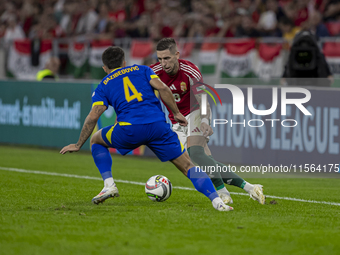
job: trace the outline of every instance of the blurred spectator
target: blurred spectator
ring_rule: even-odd
[[[161,11],[159,12],[158,18],[160,26],[160,32],[163,38],[164,37],[172,37],[174,32],[174,30],[181,18],[180,14],[178,11],[178,10],[171,8],[165,5],[166,6],[162,6]]]
[[[340,0],[328,0],[330,1],[325,1],[327,2],[325,8],[323,15],[324,15],[324,20],[327,21],[334,21],[339,20],[340,16]]]
[[[99,35],[98,39],[109,40],[114,40],[114,39],[116,36],[116,29],[117,27],[115,22],[109,21],[106,25],[105,31]]]
[[[262,13],[259,19],[258,26],[257,26],[260,31],[262,31],[262,34],[265,35],[271,35],[275,30],[277,26],[277,20],[276,15],[274,11],[268,8],[268,4],[267,2],[267,7],[265,12]]]
[[[128,20],[134,21],[137,20],[139,16],[145,12],[145,6],[144,8],[145,3],[145,0],[125,0],[125,8],[127,21]]]
[[[260,31],[262,36],[273,36],[277,37],[281,35],[281,33],[278,28],[278,21],[283,18],[286,17],[282,9],[278,4],[277,0],[267,0],[265,3],[265,11],[261,13],[257,27],[259,31]]]
[[[297,8],[296,3],[295,1],[291,1],[289,2],[285,5],[284,6],[284,12],[287,19],[288,17],[288,19],[293,21],[293,24],[297,14]]]
[[[0,19],[2,22],[6,22],[14,16],[15,17],[16,17],[16,13],[17,11],[15,6],[13,2],[9,1],[6,1],[4,5],[4,10],[2,14],[1,15]]]
[[[303,23],[308,22],[309,12],[309,8],[308,10],[310,0],[297,0],[295,4],[295,8],[297,8],[297,11],[296,16],[294,22],[296,27],[297,26],[299,27],[303,26]],[[293,2],[295,2],[294,0]]]
[[[281,20],[281,19],[286,17],[286,13],[285,15],[283,8],[280,6],[279,5],[278,0],[266,0],[266,6],[267,10],[273,11],[275,13],[277,22],[278,21]]]
[[[203,18],[205,31],[205,37],[216,37],[220,29],[216,26],[216,22],[213,15],[209,14],[211,15],[208,15]]]
[[[151,15],[154,11],[155,12],[159,11],[159,6],[157,5],[157,1],[155,0],[144,0],[144,9],[145,14]]]
[[[125,9],[125,1],[117,0],[111,0],[107,3],[109,3],[109,6],[108,6],[110,10],[108,15],[110,20],[112,20],[118,23],[124,22],[126,20],[127,16]]]
[[[189,32],[192,26],[196,21],[195,17],[192,14],[194,13],[187,13],[183,15],[182,15],[180,19],[177,22],[176,26],[173,31],[174,37],[188,37]]]
[[[0,39],[5,35],[6,29],[6,24],[3,22],[1,22],[0,25]]]
[[[23,30],[24,31],[26,36],[28,36],[30,30],[35,23],[36,23],[39,16],[42,12],[42,6],[38,4],[33,4],[31,0],[26,0],[23,5],[20,11],[20,17]]]
[[[255,28],[255,25],[252,20],[251,16],[247,15],[242,16],[242,20],[241,25],[240,25],[237,27],[235,37],[253,37],[255,38],[260,36],[260,35],[259,31]]]
[[[106,28],[108,21],[109,18],[108,13],[108,7],[105,3],[101,3],[98,8],[99,14],[97,23],[95,27],[95,31],[98,33],[103,33],[106,29]]]
[[[25,34],[20,25],[18,25],[17,21],[15,16],[10,16],[12,17],[7,17],[7,21],[8,25],[5,32],[4,36],[4,40],[7,42],[17,39],[23,39],[25,38]]]
[[[308,26],[307,28],[313,32],[317,38],[325,37],[329,37],[330,35],[328,30],[324,23],[322,21],[322,17],[320,13],[321,12],[315,11],[310,15],[309,20]]]
[[[60,61],[59,58],[55,57],[51,57],[47,62],[45,65],[45,69],[42,70],[37,73],[36,77],[37,81],[48,80],[57,80],[58,78],[58,73],[60,65]]]
[[[79,34],[86,34],[94,31],[94,29],[98,19],[98,15],[96,11],[95,10],[96,6],[96,2],[94,1],[88,1],[90,2],[85,2],[81,5],[85,10],[80,18],[76,28],[76,33]]]
[[[311,0],[292,0],[284,6],[284,11],[287,17],[293,21],[295,26],[300,27],[304,27],[308,21],[309,14],[314,8],[312,5]]]
[[[24,37],[41,39],[58,37],[99,34],[104,38],[115,38],[128,37],[137,38],[186,37],[198,38],[202,39],[206,37],[242,37],[279,36],[283,34],[285,38],[293,38],[298,29],[312,29],[319,37],[328,36],[327,30],[321,21],[337,21],[340,17],[340,0],[206,0],[74,0],[2,0],[0,6],[0,37],[5,34],[8,27],[10,37],[22,37],[21,29],[24,33]],[[17,21],[13,31],[13,16]]]
[[[60,37],[65,35],[64,31],[61,27],[57,22],[54,15],[54,10],[53,6],[49,4],[45,4],[43,9],[43,13],[42,14],[35,17],[35,23],[32,27],[28,35],[29,38],[34,39],[32,38],[47,39],[51,39],[56,37]]]
[[[241,26],[242,20],[242,15],[236,12],[235,12],[224,18],[223,24],[217,36],[220,37],[234,37],[236,33],[237,27]]]
[[[156,39],[160,40],[161,37],[159,25],[157,24],[152,24],[150,25],[149,26],[149,33],[150,39]]]
[[[149,33],[149,24],[151,23],[149,20],[149,16],[144,14],[139,18],[139,19],[134,22],[131,28],[128,32],[129,35],[134,38],[147,38],[150,36]]]
[[[77,24],[81,15],[79,12],[81,6],[78,2],[74,0],[69,0],[71,1],[66,1],[64,5],[63,14],[60,23],[60,25],[63,30],[66,34],[66,35],[70,35],[74,34]]]
[[[203,39],[204,37],[204,31],[203,22],[199,21],[197,22],[196,22],[191,26],[189,31],[188,33],[188,37],[190,38]]]
[[[114,21],[116,23],[116,27],[115,36],[119,38],[125,37],[127,36],[127,32],[128,26],[126,21],[127,19],[127,14],[125,9],[126,5],[126,1],[116,0],[111,0],[107,3],[109,3],[109,8],[108,17],[110,21]]]
[[[291,42],[295,36],[301,29],[301,28],[295,26],[293,21],[291,19],[287,18],[282,18],[280,21],[279,26],[282,33],[282,37],[288,41]]]

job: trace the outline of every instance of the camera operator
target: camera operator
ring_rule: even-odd
[[[333,77],[328,64],[325,59],[324,55],[319,48],[317,42],[316,37],[309,31],[305,30],[298,33],[294,38],[291,48],[287,63],[286,63],[284,72],[282,77],[281,84],[287,86],[311,86],[330,87],[333,81]]]

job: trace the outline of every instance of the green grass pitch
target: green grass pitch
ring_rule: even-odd
[[[0,254],[63,254],[236,254],[340,254],[340,206],[275,199],[277,203],[271,204],[268,198],[266,205],[261,205],[245,196],[234,195],[234,212],[219,212],[214,210],[209,200],[195,191],[174,189],[170,198],[162,203],[153,202],[145,195],[143,186],[125,183],[117,183],[121,196],[97,206],[92,204],[91,200],[103,187],[102,181],[97,180],[8,171],[0,169]],[[60,155],[57,150],[48,150],[7,146],[0,146],[0,168],[12,168],[89,176],[101,178],[94,164],[90,153],[84,152]],[[262,178],[248,181],[263,184],[267,195],[340,203],[340,179],[302,178]],[[132,157],[113,156],[113,174],[116,179],[144,182],[153,175],[162,174],[168,177],[175,186],[193,187],[191,183],[170,163],[162,163],[156,159]],[[238,188],[227,186],[231,192],[244,192]]]

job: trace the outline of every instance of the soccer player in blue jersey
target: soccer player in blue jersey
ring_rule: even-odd
[[[93,131],[100,116],[111,104],[117,113],[117,124],[106,127],[96,132],[92,137],[90,141],[93,159],[104,180],[104,187],[100,193],[92,199],[93,203],[98,204],[110,197],[118,197],[119,193],[111,173],[112,160],[108,147],[116,148],[123,155],[142,145],[147,145],[157,156],[162,161],[170,161],[185,175],[191,180],[195,188],[211,200],[214,208],[220,211],[230,211],[234,208],[225,205],[217,193],[208,175],[193,165],[186,151],[175,133],[166,122],[159,100],[153,92],[157,89],[162,99],[172,112],[175,120],[183,126],[188,125],[187,121],[179,111],[170,90],[149,67],[140,65],[126,66],[123,49],[111,46],[102,53],[103,68],[107,75],[98,86],[92,96],[93,106],[85,121],[77,143],[68,145],[61,149],[60,154],[79,151]]]

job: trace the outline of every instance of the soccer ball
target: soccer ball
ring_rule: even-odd
[[[167,177],[160,175],[156,175],[154,176],[153,176],[146,182],[145,187],[145,192],[149,198],[153,201],[162,202],[168,199],[170,196],[172,192],[172,185],[170,181]]]

